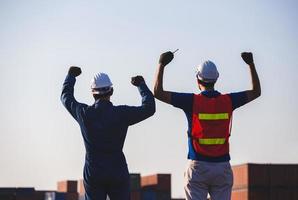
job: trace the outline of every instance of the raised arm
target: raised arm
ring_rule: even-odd
[[[248,102],[253,100],[257,98],[261,95],[261,88],[259,79],[255,66],[253,58],[253,54],[250,52],[243,52],[241,55],[242,58],[247,65],[248,63],[249,69],[250,67],[250,72],[252,84],[252,88],[251,90],[247,90],[246,93],[247,98]]]
[[[75,67],[73,66],[69,68],[68,74],[66,77],[65,82],[64,80],[61,96],[61,101],[65,107],[73,117],[77,120],[78,120],[78,116],[81,108],[82,108],[87,105],[79,103],[78,103],[74,97],[74,87],[76,79],[75,77],[79,76],[81,74],[81,70],[79,67]]]
[[[142,121],[146,119],[154,114],[156,109],[155,106],[155,101],[154,97],[152,93],[147,86],[142,76],[135,76],[137,77],[132,77],[131,82],[133,85],[137,87],[139,91],[142,98],[142,105],[140,106],[121,106],[123,109],[123,114],[122,118],[128,125],[132,125]]]
[[[171,62],[174,57],[174,54],[171,52],[169,51],[162,54],[161,55],[159,61],[155,78],[154,87],[154,96],[161,101],[162,101],[169,104],[171,103],[171,92],[163,90],[163,78],[164,70],[166,65]]]

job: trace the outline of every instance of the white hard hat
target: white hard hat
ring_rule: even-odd
[[[103,94],[108,92],[112,90],[112,83],[110,79],[107,74],[103,73],[98,73],[92,78],[91,83],[91,87],[93,95],[94,94]]]
[[[216,65],[211,61],[209,60],[204,62],[197,67],[197,70],[196,75],[198,79],[204,82],[210,83],[214,82],[218,79],[219,75]]]

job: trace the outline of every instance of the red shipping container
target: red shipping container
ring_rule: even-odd
[[[233,189],[237,189],[246,188],[248,185],[248,166],[246,163],[245,165],[241,165],[233,166],[232,169],[234,178]]]
[[[233,166],[234,180],[233,190],[232,195],[232,200],[244,199],[251,200],[256,200],[260,199],[265,200],[298,200],[298,164],[245,164],[243,165]]]
[[[238,190],[234,190],[232,191],[231,200],[248,200],[248,193],[247,189],[240,189]]]
[[[80,179],[78,182],[78,191],[81,196],[85,194],[85,190],[84,186],[83,179]]]
[[[65,180],[67,181],[59,181],[57,184],[58,192],[71,192],[69,193],[73,192],[76,193],[77,191],[77,181]]]
[[[160,191],[171,191],[171,174],[157,174],[153,175],[145,176],[141,177],[141,185],[142,189],[154,189]]]
[[[270,166],[266,164],[246,164],[242,165],[234,166],[232,168],[233,171],[234,179],[233,189],[238,189],[252,187],[254,188],[259,187],[269,187],[270,185]]]

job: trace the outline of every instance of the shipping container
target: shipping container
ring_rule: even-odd
[[[132,173],[131,175],[130,173],[130,187],[131,191],[136,191],[140,190],[141,186],[140,180],[141,182],[141,178],[140,174],[136,173]]]
[[[298,191],[298,165],[292,164],[273,164],[271,165],[270,166],[270,186],[273,187],[287,187],[296,188]]]
[[[297,189],[285,188],[276,188],[276,187],[273,189],[271,189],[270,194],[270,200],[298,200],[298,191]]]
[[[0,194],[0,200],[16,200],[16,198],[15,194]]]
[[[233,166],[234,182],[233,189],[249,188],[268,187],[272,188],[273,187],[280,188],[278,187],[286,188],[290,187],[290,188],[298,190],[298,164],[245,164],[243,165]]]
[[[35,189],[33,188],[0,188],[0,200],[20,200],[35,200]]]
[[[259,188],[257,189],[242,189],[234,190],[232,191],[232,195],[231,200],[270,200],[269,195],[270,195],[268,187],[267,189],[263,189]]]
[[[153,190],[170,192],[171,190],[171,174],[154,174],[156,175],[142,176],[141,179],[141,184],[142,190],[150,189]]]
[[[50,192],[54,192],[52,191],[35,191],[35,200],[44,200],[45,198],[45,193]]]
[[[246,164],[242,165],[233,166],[232,168],[234,180],[233,187],[233,189],[239,189],[248,187],[249,178],[248,177],[248,165]]]
[[[249,200],[248,197],[248,190],[246,189],[241,189],[237,190],[234,190],[232,191],[231,200]]]
[[[31,194],[35,192],[35,188],[32,187],[28,188],[24,188],[18,187],[20,188],[16,188],[16,193],[19,194],[17,193],[22,194]]]
[[[9,195],[12,194],[16,194],[16,188],[0,188],[0,194],[4,195],[9,194]]]
[[[234,180],[232,195],[232,200],[269,200],[298,200],[298,164],[285,165],[287,164],[245,164],[243,165],[233,166]]]
[[[35,199],[35,189],[33,188],[17,188],[16,191],[16,200],[31,200]]]
[[[57,184],[57,188],[58,192],[65,192],[74,193],[72,192],[76,193],[78,188],[77,183],[77,181],[71,180],[66,180],[64,181],[59,181]]]
[[[250,188],[264,187],[268,187],[270,184],[270,169],[269,165],[265,164],[246,164],[242,165],[234,166],[232,168],[233,171],[234,179],[233,189],[238,189],[251,187]]]
[[[81,196],[85,194],[84,182],[83,179],[80,179],[78,182],[78,191],[80,195]]]

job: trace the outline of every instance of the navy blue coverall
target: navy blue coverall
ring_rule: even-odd
[[[153,115],[155,111],[155,100],[153,95],[145,83],[141,83],[138,89],[142,97],[142,106],[129,106],[125,105],[115,106],[109,101],[105,100],[98,100],[91,106],[77,102],[74,96],[74,85],[76,80],[74,76],[68,74],[64,82],[61,96],[61,100],[64,106],[79,124],[83,138],[86,152],[85,157],[84,174],[85,200],[106,200],[107,194],[111,200],[130,200],[129,174],[124,154],[122,150],[127,132],[129,126],[137,123]]]

